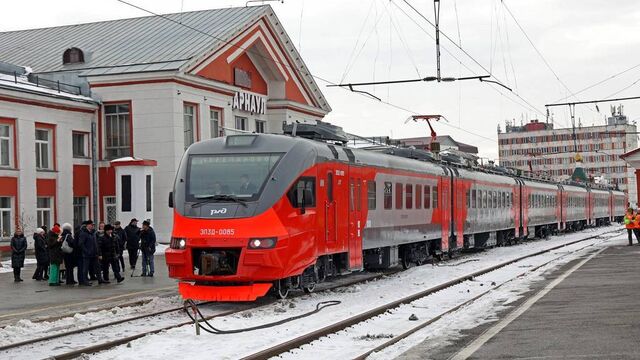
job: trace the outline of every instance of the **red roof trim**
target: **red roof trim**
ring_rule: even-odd
[[[134,159],[136,160],[118,161],[111,161],[111,165],[112,167],[125,166],[157,166],[157,161],[153,160],[143,159]]]
[[[95,110],[62,105],[51,104],[38,101],[21,99],[2,96],[0,96],[0,100],[4,101],[24,104],[60,110],[78,112],[94,114],[97,109],[93,109]]]

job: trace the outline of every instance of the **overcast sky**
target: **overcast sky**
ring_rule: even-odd
[[[515,94],[497,86],[473,81],[446,83],[420,83],[362,88],[393,105],[422,114],[442,114],[450,121],[433,125],[439,135],[451,135],[454,139],[478,146],[482,157],[497,158],[497,126],[504,128],[505,120],[525,121],[535,118],[544,119],[545,105],[567,97],[571,94],[549,69],[517,26],[500,0],[441,0],[441,30],[473,57],[482,67],[460,51],[446,38],[442,38],[442,77],[455,77],[491,74],[513,90]],[[286,0],[270,3],[314,75],[333,82],[356,82],[390,80],[430,76],[436,73],[434,29],[402,0],[345,1],[341,0]],[[640,8],[634,0],[603,1],[599,0],[503,0],[531,40],[563,83],[574,93],[586,87],[640,63]],[[88,1],[84,0],[4,0],[0,31],[25,29],[142,16],[148,15],[115,0]],[[426,124],[404,123],[410,112],[337,88],[326,88],[326,83],[316,79],[333,109],[326,120],[341,126],[347,131],[361,135],[390,135],[394,137],[425,136],[429,133]],[[638,67],[578,95],[579,100],[640,95],[640,65]],[[219,0],[129,0],[154,12],[166,13],[245,5],[245,1]],[[604,116],[609,114],[609,104],[599,104],[599,113],[594,106],[577,106],[576,113],[584,125],[604,124]],[[433,22],[433,2],[425,0],[406,0]],[[553,108],[555,127],[567,127],[570,123],[568,108]],[[631,120],[640,119],[640,102],[625,102],[625,112]]]

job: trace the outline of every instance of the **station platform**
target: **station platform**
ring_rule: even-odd
[[[96,280],[91,287],[68,286],[64,284],[58,287],[49,286],[48,282],[31,280],[35,269],[35,265],[27,265],[22,270],[23,282],[14,283],[12,272],[0,272],[0,327],[20,319],[36,320],[90,310],[106,308],[129,303],[133,300],[153,296],[177,295],[177,281],[168,277],[168,271],[163,254],[156,254],[155,259],[155,272],[153,278],[145,277],[138,277],[141,273],[140,266],[141,259],[138,259],[138,265],[135,273],[136,277],[131,277],[127,258],[125,257],[126,269],[124,282],[117,284],[110,271],[111,284],[98,285]]]
[[[546,279],[535,284],[529,292],[509,309],[498,315],[499,319],[463,333],[461,337],[444,347],[429,348],[427,340],[401,355],[398,359],[451,359],[455,360],[470,359],[640,359],[640,245],[628,246],[618,242],[597,253],[593,253],[568,263],[548,275]]]

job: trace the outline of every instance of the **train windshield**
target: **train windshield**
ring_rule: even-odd
[[[283,154],[217,154],[213,155],[190,155],[186,190],[186,201],[199,201],[212,198],[223,199],[231,197],[248,201],[254,200],[258,198],[267,179],[275,166]]]

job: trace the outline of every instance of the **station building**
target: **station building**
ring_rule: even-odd
[[[169,241],[173,214],[167,203],[176,171],[186,148],[195,142],[228,134],[247,132],[281,133],[283,123],[297,122],[312,123],[323,118],[331,109],[271,7],[256,6],[208,10],[75,25],[0,33],[0,231],[5,241],[17,225],[23,225],[28,236],[38,226],[66,222],[77,224],[87,218],[111,223],[117,219],[126,224],[133,217],[151,220],[161,242]]]

